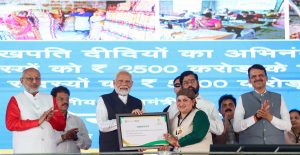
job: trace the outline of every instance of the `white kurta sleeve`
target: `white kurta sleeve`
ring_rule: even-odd
[[[277,118],[278,117],[273,116],[273,118],[271,122],[272,126],[273,125],[277,128],[281,130],[290,131],[291,129],[291,125],[290,116],[285,102],[282,96],[281,97],[281,104],[280,111],[281,119]]]
[[[177,105],[176,102],[173,102],[170,106],[167,112],[168,112],[169,115],[169,119],[172,120],[175,116],[178,111]]]
[[[62,131],[58,131],[54,130],[55,134],[56,144],[59,145],[62,141],[63,143],[62,138],[61,136],[65,133]]]
[[[77,122],[78,120],[78,126],[79,132],[77,133],[78,139],[76,143],[76,144],[80,149],[84,149],[86,150],[90,148],[91,146],[92,141],[91,140],[88,134],[88,131],[83,121],[78,117]]]
[[[223,121],[221,119],[219,115],[219,113],[217,109],[213,106],[212,111],[210,116],[207,117],[209,117],[210,127],[210,131],[215,134],[217,135],[221,135],[223,133],[224,129]]]
[[[254,124],[255,124],[254,116],[252,116],[248,118],[244,119],[245,111],[245,110],[242,103],[242,99],[243,98],[239,97],[236,109],[235,109],[233,125],[234,131],[237,132],[243,131]]]
[[[102,97],[100,97],[97,104],[96,111],[96,118],[98,127],[101,132],[108,132],[112,131],[117,130],[117,124],[116,119],[109,120],[108,118],[108,114],[107,109],[105,105]]]

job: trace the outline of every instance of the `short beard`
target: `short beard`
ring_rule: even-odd
[[[117,94],[123,96],[127,96],[129,94],[130,90],[130,89],[129,87],[127,91],[123,90],[120,89],[114,86],[114,88]]]
[[[38,87],[37,89],[26,88],[25,86],[25,89],[28,93],[33,94],[35,94],[39,92],[39,91]]]
[[[195,88],[191,86],[189,86],[188,89],[190,89],[196,94],[198,94],[199,90],[199,86],[196,87],[198,88]]]

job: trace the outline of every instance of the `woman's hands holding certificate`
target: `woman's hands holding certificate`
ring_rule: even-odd
[[[164,134],[164,138],[173,146],[176,147],[180,147],[178,140],[178,139],[170,134],[166,133],[168,134]]]

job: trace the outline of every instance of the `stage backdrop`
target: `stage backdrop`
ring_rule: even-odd
[[[249,66],[256,63],[263,64],[267,69],[269,80],[267,84],[268,90],[280,93],[284,96],[289,110],[293,108],[299,108],[300,99],[299,95],[300,83],[300,44],[296,41],[233,41],[169,42],[138,42],[134,41],[114,42],[37,42],[18,41],[16,42],[0,42],[0,79],[1,85],[0,90],[1,106],[0,149],[11,149],[12,133],[5,128],[5,113],[7,104],[11,96],[23,91],[19,81],[22,72],[25,68],[32,67],[38,68],[42,74],[42,82],[40,91],[49,94],[54,86],[64,85],[71,90],[70,107],[70,112],[79,116],[84,120],[93,142],[92,148],[98,148],[98,128],[95,117],[95,111],[98,97],[103,94],[112,92],[113,88],[112,81],[119,70],[126,70],[132,73],[134,82],[131,94],[143,100],[147,112],[160,112],[168,105],[175,101],[175,95],[173,91],[172,82],[174,78],[184,71],[191,70],[199,74],[200,94],[206,98],[214,102],[216,107],[219,97],[224,94],[233,94],[237,99],[242,93],[253,90],[248,83],[247,70]]]

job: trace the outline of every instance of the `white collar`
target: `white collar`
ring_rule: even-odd
[[[266,88],[265,91],[262,93],[257,92],[259,91],[254,90],[257,94],[262,95],[263,95],[267,92]]]
[[[196,95],[196,100],[201,100],[202,98],[202,96],[198,93],[197,97]]]
[[[123,95],[118,95],[119,99],[125,104],[127,103],[128,95],[122,96]]]
[[[72,113],[71,115],[69,111],[67,111],[67,117],[66,115],[67,118],[72,117]]]
[[[35,98],[39,96],[39,92],[34,96],[25,90],[24,89],[24,93],[27,97],[31,98]]]

